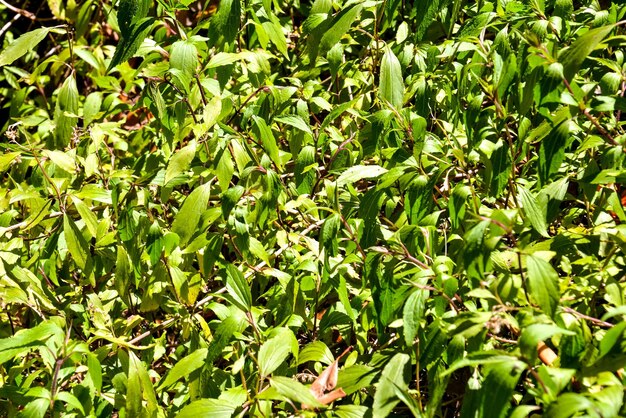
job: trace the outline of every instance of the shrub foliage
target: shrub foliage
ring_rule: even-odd
[[[625,213],[622,203],[626,169],[624,121],[626,80],[624,5],[596,0],[423,0],[286,1],[282,0],[142,0],[49,2],[43,5],[1,3],[0,115],[0,306],[0,415],[97,417],[364,416],[411,415],[429,417],[623,416],[626,355]]]

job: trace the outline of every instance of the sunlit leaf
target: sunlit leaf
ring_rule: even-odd
[[[381,98],[399,110],[403,106],[404,84],[401,65],[397,58],[391,49],[387,48],[381,60],[379,93]]]

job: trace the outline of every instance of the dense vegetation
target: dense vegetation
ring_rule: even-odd
[[[626,355],[626,221],[622,185],[626,180],[626,104],[625,5],[593,0],[417,0],[288,1],[284,0],[123,0],[8,4],[0,1],[0,134],[0,416],[148,417],[321,416],[527,417],[623,416]]]

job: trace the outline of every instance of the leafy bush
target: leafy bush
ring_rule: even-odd
[[[624,415],[626,225],[622,184],[626,181],[624,121],[626,81],[624,7],[616,3],[582,0],[420,1],[216,1],[122,0],[118,2],[50,2],[27,11],[1,2],[0,104],[3,139],[0,166],[0,416],[64,416],[89,417],[364,416],[614,416]]]

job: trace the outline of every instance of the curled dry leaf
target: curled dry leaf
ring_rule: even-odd
[[[347,395],[342,388],[335,389],[338,377],[338,363],[340,359],[350,351],[352,347],[348,347],[341,355],[318,376],[312,384],[309,391],[314,395],[319,402],[327,405],[340,398],[341,398]],[[309,406],[303,404],[303,408],[308,409]],[[325,393],[330,390],[332,392]]]

